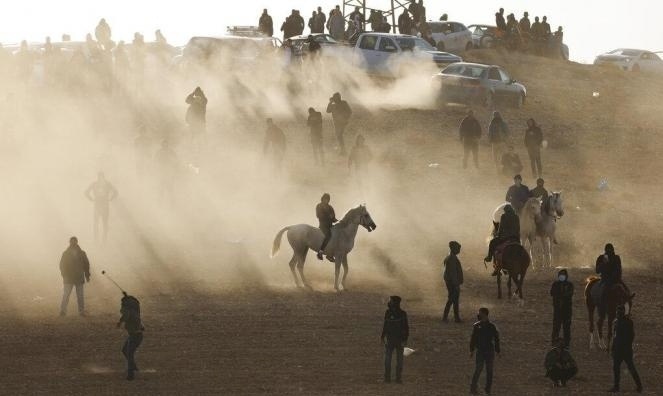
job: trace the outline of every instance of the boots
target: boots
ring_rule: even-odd
[[[320,260],[323,260],[323,256],[324,252],[321,250],[319,250],[317,254],[317,258]]]

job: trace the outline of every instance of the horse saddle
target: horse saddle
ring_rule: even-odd
[[[501,264],[503,255],[507,247],[521,244],[517,241],[512,239],[501,243],[495,249],[495,254],[494,252],[495,259],[495,263],[498,268],[501,268]]]

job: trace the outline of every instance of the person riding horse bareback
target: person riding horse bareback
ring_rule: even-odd
[[[518,216],[511,205],[506,205],[504,208],[504,213],[500,218],[499,228],[497,234],[497,236],[490,241],[488,254],[484,261],[485,262],[489,262],[493,261],[493,256],[496,252],[496,250],[502,251],[505,246],[509,244],[520,244],[520,221]],[[494,271],[492,276],[496,276],[500,270],[500,260],[495,260]]]
[[[604,253],[597,258],[595,272],[601,276],[600,287],[602,287],[601,302],[604,302],[606,291],[615,284],[622,283],[622,268],[620,256],[615,254],[614,246],[611,243],[605,244]]]
[[[335,212],[333,208],[330,204],[330,196],[328,193],[324,193],[321,198],[321,202],[316,207],[316,215],[319,221],[319,227],[325,236],[317,255],[318,260],[323,260],[324,251],[332,236],[332,225],[338,221],[335,216]],[[328,255],[327,258],[329,261],[334,262],[334,258],[333,255]]]
[[[522,176],[518,174],[514,176],[514,184],[508,190],[505,197],[505,201],[509,202],[517,214],[519,214],[527,201],[531,196],[529,188],[526,185],[522,184]]]

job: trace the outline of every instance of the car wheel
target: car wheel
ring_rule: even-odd
[[[632,71],[635,72],[640,72],[641,70],[641,69],[639,65],[640,64],[636,64],[632,67]]]
[[[493,41],[494,43],[493,37],[489,36],[483,36],[480,40],[479,47],[482,48],[493,48]]]
[[[473,49],[474,47],[472,42],[471,41],[466,44],[466,46],[465,51],[469,51]]]
[[[443,41],[438,41],[440,42],[437,42],[436,46],[439,52],[440,51],[445,51],[445,46]]]

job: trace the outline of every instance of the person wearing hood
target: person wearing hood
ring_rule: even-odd
[[[597,257],[596,263],[595,272],[601,276],[601,282],[604,286],[606,288],[620,282],[622,277],[622,265],[620,256],[615,254],[614,246],[610,243],[605,245],[604,254]]]
[[[457,241],[451,241],[449,244],[450,253],[444,260],[444,273],[443,277],[448,291],[448,299],[445,306],[442,319],[444,322],[448,321],[448,316],[451,308],[453,305],[454,317],[456,323],[460,323],[461,319],[459,313],[459,305],[460,287],[463,283],[463,273],[461,263],[457,256],[460,254],[461,246]]]
[[[509,131],[508,125],[503,119],[501,115],[498,111],[494,111],[488,129],[488,138],[492,148],[492,152],[496,167],[499,171],[504,150],[504,146],[508,139]]]
[[[545,355],[544,367],[546,371],[546,377],[552,380],[555,387],[561,386],[564,387],[569,380],[573,378],[577,374],[578,370],[576,363],[567,348],[564,347],[564,339],[558,338],[553,340],[553,348]]]
[[[488,262],[493,261],[493,256],[497,247],[506,242],[511,241],[520,243],[520,225],[519,218],[511,204],[504,206],[504,212],[501,216],[497,236],[490,241],[489,245],[488,254],[483,261]],[[496,276],[500,269],[496,264],[492,276]]]
[[[397,296],[391,296],[384,317],[383,328],[381,336],[381,341],[385,346],[385,368],[384,379],[385,383],[391,383],[391,369],[392,357],[394,350],[396,353],[396,383],[402,383],[403,357],[404,348],[409,336],[409,327],[407,313],[400,308],[401,297]]]
[[[550,291],[550,296],[552,297],[553,309],[553,326],[551,338],[553,345],[559,337],[560,329],[563,328],[563,347],[569,348],[571,337],[571,327],[573,302],[574,286],[568,279],[568,271],[562,268],[558,273],[557,279],[552,284]]]

